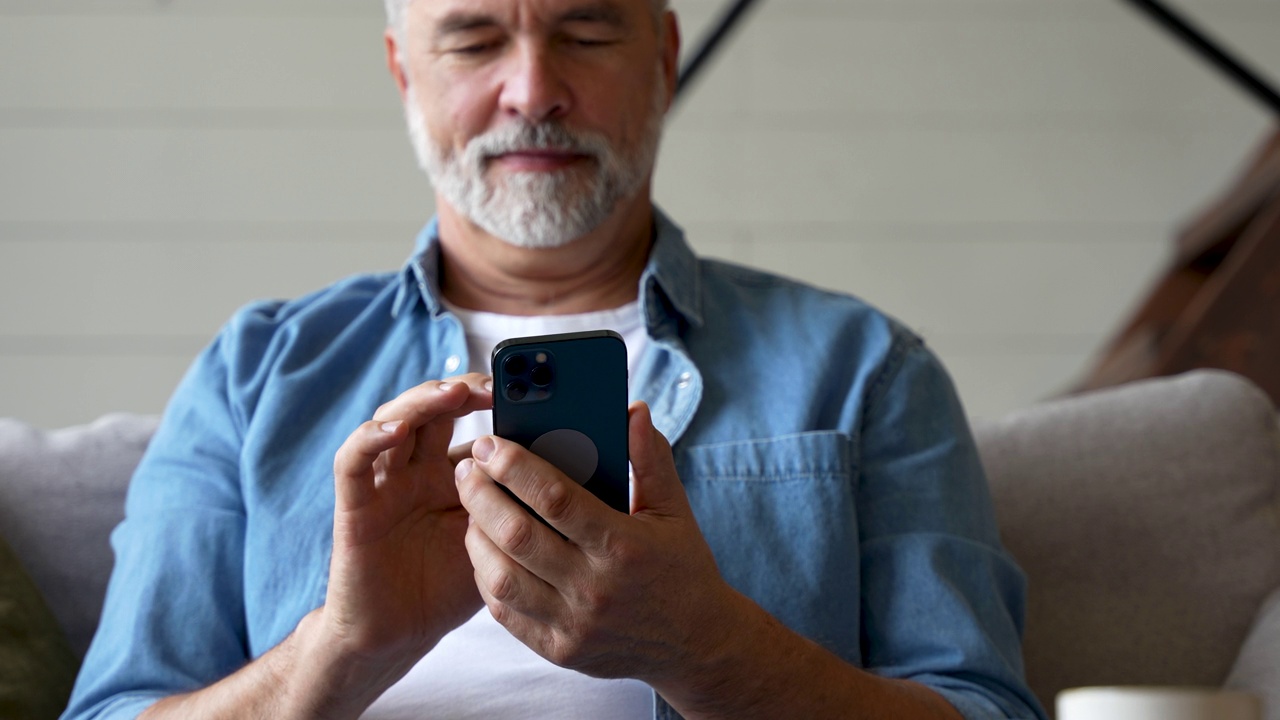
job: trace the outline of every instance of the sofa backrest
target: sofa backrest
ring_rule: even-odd
[[[1156,684],[1223,685],[1263,602],[1280,586],[1280,436],[1275,408],[1267,396],[1246,380],[1224,372],[1200,371],[1169,379],[1157,379],[1037,405],[994,422],[976,424],[975,431],[989,475],[1004,542],[1023,567],[1030,581],[1024,649],[1029,683],[1048,708],[1060,689],[1087,685]],[[1269,683],[1253,691],[1280,692],[1280,650],[1277,646],[1267,662],[1275,663]],[[1280,717],[1280,707],[1272,707],[1270,718]]]
[[[1280,585],[1280,435],[1273,406],[1257,388],[1237,376],[1209,370],[1036,405],[994,422],[977,423],[975,432],[990,478],[1004,541],[1026,571],[1030,584],[1025,646],[1028,680],[1048,709],[1059,689],[1080,685],[1185,683],[1216,686],[1224,681],[1265,597]],[[158,421],[151,416],[111,415],[87,426],[44,432],[14,420],[0,420],[0,533],[23,561],[81,657],[93,636],[112,562],[107,536],[122,516],[125,486]],[[1232,675],[1272,701],[1267,718],[1280,720],[1280,626],[1280,597],[1277,593],[1245,653]]]
[[[64,630],[77,657],[83,657],[97,624],[113,559],[108,537],[123,516],[124,495],[130,478],[158,422],[157,417],[114,413],[87,425],[49,431],[39,430],[16,420],[0,418],[0,537],[12,547]]]

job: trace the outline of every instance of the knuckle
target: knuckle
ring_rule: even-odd
[[[512,573],[504,568],[494,573],[488,583],[489,595],[505,609],[506,605],[518,596],[518,586]]]
[[[492,598],[486,601],[486,605],[491,615],[498,624],[507,627],[513,621],[513,611],[506,605],[494,598]]]
[[[520,557],[525,555],[532,550],[535,540],[534,536],[533,519],[526,513],[522,512],[518,514],[513,514],[502,522],[496,530],[496,543],[512,556]]]
[[[599,588],[592,586],[581,591],[579,601],[583,607],[591,617],[602,617],[607,615],[613,603],[610,595]]]
[[[459,500],[463,507],[470,509],[476,508],[480,495],[483,490],[483,484],[475,481],[475,472],[456,477],[456,485],[459,496]]]
[[[486,470],[495,477],[505,477],[513,473],[515,469],[510,450],[506,447],[506,443],[500,441],[496,443],[492,454],[484,463]]]
[[[554,524],[570,519],[574,511],[575,504],[573,495],[565,484],[556,482],[543,483],[539,488],[535,499],[537,508],[543,517]]]
[[[603,545],[605,549],[602,554],[608,563],[615,567],[630,568],[637,568],[646,567],[650,560],[650,554],[647,548],[635,542],[619,540],[607,541]]]
[[[582,649],[575,637],[557,632],[552,639],[548,652],[548,660],[561,667],[573,669],[579,666],[583,662]]]

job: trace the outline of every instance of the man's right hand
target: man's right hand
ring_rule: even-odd
[[[446,634],[477,612],[482,605],[464,542],[469,519],[458,498],[453,466],[470,452],[470,446],[449,450],[454,418],[492,407],[492,386],[487,376],[472,374],[416,386],[378,409],[372,419],[355,430],[335,455],[334,539],[326,604],[305,616],[288,639],[230,676],[194,693],[169,696],[142,713],[147,720],[167,718],[357,718]]]
[[[322,628],[342,652],[397,676],[405,672],[445,635],[476,613],[482,604],[464,542],[469,517],[459,502],[453,467],[460,458],[449,455],[454,419],[474,411],[492,408],[492,384],[487,376],[471,374],[443,381],[432,381],[409,390],[377,410],[373,419],[361,425],[338,450],[334,463],[336,496],[333,551]]]

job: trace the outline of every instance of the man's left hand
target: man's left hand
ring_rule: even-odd
[[[542,459],[517,444],[498,438],[481,437],[472,448],[474,459],[459,463],[456,475],[461,501],[472,517],[465,543],[474,566],[477,586],[493,616],[516,637],[551,662],[592,676],[638,678],[652,684],[682,676],[687,681],[719,653],[734,631],[726,610],[733,607],[736,594],[720,576],[711,552],[699,530],[676,470],[668,442],[653,426],[648,408],[638,402],[629,409],[629,451],[633,477],[630,517],[612,509]],[[504,494],[494,483],[505,485],[565,537],[561,538]]]

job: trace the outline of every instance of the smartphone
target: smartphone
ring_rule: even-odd
[[[620,335],[612,330],[593,331],[508,339],[496,345],[491,360],[495,391],[493,413],[494,434],[521,444],[552,464],[615,510],[629,514],[627,411],[628,398],[626,345]]]

